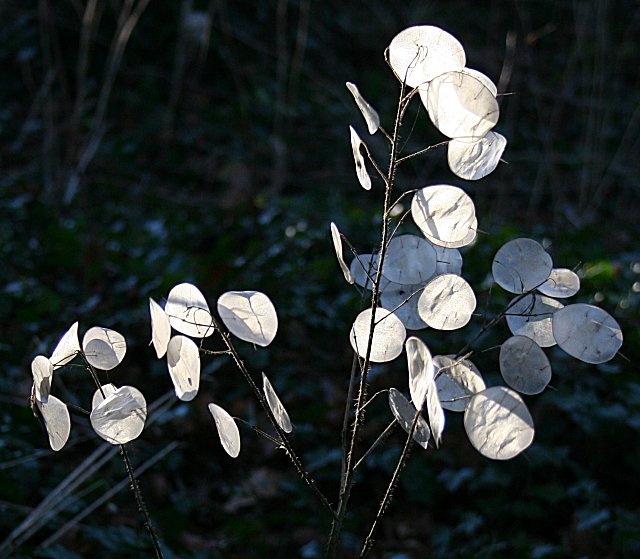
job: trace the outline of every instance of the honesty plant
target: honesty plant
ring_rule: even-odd
[[[493,460],[512,458],[527,448],[533,439],[534,425],[523,401],[513,390],[526,394],[538,394],[551,380],[551,366],[542,348],[557,344],[569,354],[586,362],[600,363],[612,358],[622,345],[620,326],[603,310],[589,305],[576,304],[565,307],[556,298],[572,297],[579,289],[579,277],[569,269],[553,267],[552,258],[537,241],[524,238],[509,241],[497,251],[492,264],[493,280],[503,289],[516,295],[503,314],[513,335],[500,348],[499,367],[507,387],[486,387],[481,374],[469,358],[473,352],[431,358],[426,345],[414,336],[408,338],[405,345],[409,366],[409,386],[414,406],[412,414],[422,409],[429,377],[442,406],[451,411],[465,411],[465,429],[474,448]],[[406,331],[459,329],[470,323],[477,305],[473,289],[461,275],[462,257],[458,249],[471,245],[476,239],[478,224],[472,197],[459,186],[435,183],[413,191],[409,214],[419,235],[412,232],[402,216],[393,233],[384,238],[378,254],[356,254],[349,269],[355,284],[373,291],[371,307],[358,315],[351,330],[351,344],[363,362],[363,375],[370,362],[389,362],[400,355]],[[416,91],[434,126],[448,138],[448,163],[455,175],[468,180],[480,179],[496,169],[507,140],[492,129],[498,121],[497,87],[483,73],[465,67],[466,58],[461,44],[447,32],[432,26],[418,26],[404,30],[393,39],[387,51],[388,62],[403,86],[398,114],[400,119]],[[379,169],[365,144],[350,126],[357,174],[362,185],[363,158],[359,150],[363,149],[375,169]],[[378,117],[376,127],[369,126],[375,111],[363,100],[355,84],[346,83],[373,134],[380,128]],[[445,420],[438,414],[439,404],[427,399],[427,418],[440,437]],[[345,271],[341,245],[336,239],[337,226],[331,224],[339,265]],[[395,417],[405,409],[395,396],[389,400]],[[385,191],[390,192],[396,186],[382,174]],[[515,429],[522,429],[529,435],[512,438]],[[392,208],[410,191],[388,204]],[[391,176],[403,158],[396,158]],[[403,416],[405,426],[412,417]]]
[[[382,438],[363,454],[359,449],[367,397],[368,374],[373,363],[388,363],[406,354],[407,386],[387,388],[390,416],[409,436],[362,549],[361,558],[371,550],[374,530],[384,513],[413,440],[425,449],[442,444],[447,412],[464,414],[464,427],[472,447],[488,458],[502,461],[517,456],[533,443],[534,422],[520,394],[533,395],[542,392],[551,380],[551,367],[545,349],[556,344],[569,355],[588,363],[602,363],[614,357],[622,345],[622,333],[616,321],[602,309],[591,305],[560,303],[579,291],[579,278],[571,269],[554,268],[551,256],[536,240],[521,238],[507,242],[496,252],[491,268],[494,283],[515,296],[501,313],[483,324],[465,348],[451,348],[449,355],[432,355],[427,343],[434,330],[449,331],[476,325],[476,294],[462,274],[463,252],[477,240],[478,221],[468,185],[430,184],[407,192],[397,187],[397,171],[403,162],[432,148],[402,156],[398,137],[407,108],[414,100],[423,104],[434,127],[446,137],[447,161],[454,175],[469,182],[481,179],[495,170],[506,147],[506,138],[493,130],[499,118],[498,90],[489,78],[477,70],[467,68],[464,48],[454,36],[434,26],[415,26],[402,31],[391,41],[385,56],[400,84],[400,96],[392,133],[382,128],[380,117],[352,82],[346,84],[365,120],[369,134],[382,133],[390,145],[390,156],[384,172],[353,126],[348,127],[357,180],[369,195],[383,194],[382,226],[378,251],[360,255],[334,222],[330,224],[331,239],[344,280],[362,292],[370,291],[370,304],[357,315],[347,336],[356,356],[349,391],[354,397],[344,416],[343,463],[337,505],[333,507],[308,475],[287,437],[294,426],[268,377],[262,372],[262,391],[240,358],[232,337],[261,348],[272,343],[278,330],[278,315],[269,297],[258,291],[229,291],[218,297],[215,316],[198,287],[186,282],[172,287],[163,305],[149,298],[151,341],[158,359],[165,359],[177,399],[188,402],[198,397],[203,356],[226,354],[244,377],[277,433],[267,436],[288,455],[298,473],[333,515],[326,556],[334,558],[357,467]],[[100,383],[100,372],[112,370],[123,361],[127,348],[124,336],[109,328],[91,327],[79,343],[77,322],[62,337],[50,357],[39,355],[32,362],[33,385],[32,398],[46,425],[52,450],[61,450],[69,437],[71,423],[67,406],[53,394],[55,371],[79,360],[97,384],[88,413],[92,428],[108,443],[124,445],[142,434],[147,414],[146,400],[138,388]],[[488,386],[472,359],[481,335],[504,318],[513,336],[501,343],[497,365],[507,386]],[[208,404],[223,449],[234,459],[241,453],[241,440],[237,422],[218,402]],[[215,351],[206,348],[207,338],[218,336],[226,349]],[[345,241],[354,256],[348,266],[343,251]],[[401,202],[411,195],[410,208],[405,213]],[[373,181],[367,168],[376,171]]]

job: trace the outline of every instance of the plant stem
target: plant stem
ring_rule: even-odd
[[[341,483],[337,510],[330,529],[326,552],[326,558],[332,559],[336,553],[338,541],[346,514],[349,500],[354,481],[355,463],[355,448],[364,418],[363,408],[366,401],[368,371],[371,363],[370,359],[372,348],[374,331],[376,324],[376,313],[384,260],[388,243],[388,214],[398,159],[398,147],[399,131],[404,111],[403,101],[404,89],[404,83],[400,92],[391,144],[391,150],[387,175],[385,181],[382,230],[376,277],[372,287],[372,312],[366,353],[361,365],[361,373],[358,394],[355,404],[355,416],[349,446],[346,452],[346,470]]]
[[[212,316],[213,324],[215,328],[219,332],[224,343],[236,366],[241,373],[264,410],[280,438],[279,443],[289,457],[299,475],[318,497],[324,506],[335,516],[332,506],[324,495],[304,468],[302,462],[293,449],[287,435],[280,426],[272,412],[265,397],[255,383],[251,375],[236,350],[231,340],[230,334],[221,328],[217,320]]]
[[[139,510],[143,517],[145,527],[149,535],[155,552],[158,559],[163,559],[163,557],[158,536],[153,525],[147,509],[139,485],[129,458],[128,453],[124,444],[120,444],[120,452],[124,462],[126,470],[130,480],[130,485]],[[101,394],[104,400],[106,396],[101,384],[100,380],[94,368],[88,361],[83,351],[80,353],[87,369]]]
[[[373,545],[373,536],[376,528],[382,517],[386,511],[398,481],[400,473],[409,455],[413,437],[420,415],[420,410],[416,410],[413,422],[402,452],[399,458],[398,462],[377,513],[361,550],[359,557],[362,559],[367,556]]]
[[[343,420],[343,425],[341,435],[341,447],[343,450],[342,457],[341,470],[340,487],[343,487],[346,478],[347,464],[347,456],[346,451],[348,444],[349,418],[352,398],[355,384],[356,370],[358,363],[357,355],[354,353],[351,370]],[[368,270],[366,275],[369,275]]]
[[[360,465],[377,447],[380,444],[388,437],[396,422],[394,418],[384,430],[378,437],[371,446],[355,464],[354,469],[357,469]]]
[[[129,478],[132,491],[133,491],[138,508],[144,518],[145,527],[149,533],[156,556],[159,559],[163,559],[163,554],[160,545],[159,539],[153,525],[147,509],[136,477],[128,455],[128,452],[125,445],[121,443],[120,447],[120,451],[124,461]]]
[[[455,354],[458,357],[469,352],[475,342],[476,342],[488,331],[507,315],[509,310],[522,299],[531,294],[533,290],[521,294],[516,297],[497,315],[480,329],[472,339],[460,350]]]

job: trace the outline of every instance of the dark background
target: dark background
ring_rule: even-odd
[[[463,186],[475,200],[481,232],[477,244],[465,252],[464,274],[476,291],[480,311],[491,317],[509,298],[487,280],[494,252],[504,241],[524,235],[546,242],[557,266],[577,269],[584,286],[575,300],[601,305],[621,323],[625,336],[622,354],[602,366],[584,366],[557,349],[548,351],[555,374],[550,389],[526,400],[537,423],[536,441],[523,455],[507,463],[486,461],[467,443],[460,417],[449,414],[442,448],[413,452],[378,535],[374,556],[387,558],[526,557],[640,557],[640,481],[639,281],[640,5],[633,1],[285,1],[137,2],[62,0],[0,3],[0,290],[0,429],[0,542],[27,518],[30,529],[13,535],[11,557],[151,557],[148,539],[127,484],[103,504],[98,500],[126,477],[122,461],[93,434],[85,415],[73,408],[71,440],[62,452],[50,452],[45,432],[28,407],[31,359],[40,352],[49,355],[61,334],[78,319],[81,334],[94,324],[114,328],[128,338],[127,359],[109,378],[141,388],[150,404],[172,390],[166,367],[149,347],[148,296],[160,301],[177,282],[194,281],[213,305],[222,291],[254,288],[268,293],[278,309],[281,330],[267,350],[237,344],[256,378],[266,370],[296,425],[292,441],[313,476],[332,501],[337,495],[340,432],[351,356],[346,333],[361,304],[358,294],[343,281],[330,241],[329,224],[333,220],[361,252],[370,252],[380,233],[381,181],[367,194],[356,184],[347,125],[354,124],[383,166],[387,150],[383,138],[369,137],[344,82],[354,81],[391,130],[399,86],[382,55],[394,34],[413,24],[441,26],[463,42],[469,65],[504,83],[499,129],[509,140],[504,164],[478,184],[455,179],[447,169],[444,148],[404,165],[397,184],[403,190],[443,181]],[[235,461],[222,452],[206,404],[214,400],[234,415],[270,429],[239,374],[225,358],[204,358],[200,393],[192,404],[175,402],[129,447],[134,465],[152,462],[139,481],[168,558],[321,557],[330,519],[280,451],[242,425],[243,451]],[[372,520],[405,438],[397,430],[360,472],[343,538],[341,556],[353,558]],[[55,377],[54,395],[85,409],[93,388],[87,376],[72,367]],[[413,111],[404,129],[405,154],[442,140],[422,111]],[[490,383],[498,383],[496,346],[509,335],[503,323],[480,344],[476,361]],[[421,334],[435,353],[455,353],[480,326],[479,317],[461,332]],[[374,370],[372,391],[395,386],[406,392],[405,360]],[[141,15],[108,79],[119,19],[138,9]],[[372,442],[391,418],[382,398],[371,406],[361,448]],[[56,491],[78,476],[78,486],[68,493]],[[95,510],[77,522],[75,516],[95,505]]]

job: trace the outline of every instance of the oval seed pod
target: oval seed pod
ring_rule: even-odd
[[[371,362],[385,362],[393,360],[402,353],[406,336],[406,330],[399,318],[385,308],[377,307],[375,315],[375,323],[370,358]],[[370,307],[359,314],[353,324],[350,335],[350,341],[353,349],[362,358],[366,357],[371,321],[373,311]]]
[[[603,363],[612,359],[616,354],[622,345],[623,337],[620,327],[613,317],[601,308],[591,305],[579,303],[566,306],[554,314],[552,320],[553,335],[559,347],[573,357],[587,363],[596,364]]]
[[[534,427],[532,418],[523,400],[514,390],[501,386],[488,388],[474,395],[466,408],[464,416],[464,426],[469,439],[474,448],[486,457],[496,460],[507,460],[516,456],[530,446],[534,437]]]
[[[269,345],[275,338],[278,327],[278,320],[275,308],[268,296],[258,291],[229,291],[220,296],[217,303],[217,309],[221,319],[230,332],[241,340],[264,347]]]
[[[239,430],[232,416],[225,410],[221,407],[213,403],[209,403],[208,408],[214,419],[219,437],[221,443],[226,453],[234,459],[239,455],[241,448],[241,442]]]
[[[98,369],[106,371],[113,369],[121,363],[124,358],[127,348],[125,338],[119,333],[111,329],[100,327],[92,327],[84,334],[82,345],[84,354],[86,359],[89,364]]]
[[[506,383],[515,390],[523,394],[531,395],[541,393],[550,382],[552,374],[550,363],[540,346],[531,338],[524,336],[513,336],[505,341],[500,347],[499,364],[501,373]]]
[[[414,88],[426,84],[440,74],[453,70],[460,70],[465,67],[466,57],[463,46],[457,39],[447,32],[435,26],[424,25],[410,27],[397,34],[392,40],[388,48],[388,62],[398,79],[409,87]]]
[[[191,337],[202,338],[212,335],[214,330],[211,313],[206,299],[197,287],[189,283],[182,283],[173,287],[168,296],[164,311],[169,317],[171,326],[180,333]]]

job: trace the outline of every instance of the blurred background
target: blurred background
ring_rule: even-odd
[[[347,332],[361,305],[360,295],[343,281],[331,243],[328,225],[332,220],[362,253],[378,243],[383,184],[375,178],[371,193],[361,190],[355,176],[347,125],[353,124],[383,166],[389,150],[383,137],[370,137],[344,82],[352,80],[380,114],[384,128],[392,129],[399,84],[384,61],[384,50],[396,33],[411,25],[430,24],[445,28],[464,44],[469,64],[501,84],[500,131],[510,142],[495,173],[475,184],[456,179],[447,169],[444,147],[403,165],[397,181],[401,190],[446,181],[464,188],[475,200],[481,233],[475,245],[464,252],[463,274],[477,292],[479,312],[491,318],[510,298],[488,280],[494,252],[507,240],[526,235],[546,244],[556,266],[578,270],[583,288],[575,300],[600,305],[618,320],[626,336],[621,355],[605,365],[587,366],[552,348],[553,386],[526,401],[537,424],[536,441],[524,454],[507,463],[487,461],[468,444],[461,419],[450,412],[442,448],[413,451],[378,534],[374,556],[388,559],[490,557],[640,557],[640,376],[639,144],[640,140],[640,6],[636,0],[394,1],[206,0],[4,0],[0,5],[0,252],[0,414],[0,556],[6,557],[93,558],[153,555],[119,455],[93,433],[85,414],[73,407],[71,440],[61,452],[51,452],[45,431],[29,409],[32,358],[49,353],[71,324],[108,326],[124,334],[129,345],[124,363],[108,377],[117,384],[133,384],[164,410],[129,448],[146,501],[168,558],[321,557],[330,518],[281,452],[242,424],[243,451],[235,461],[223,452],[206,406],[212,401],[267,432],[271,428],[236,369],[223,357],[204,358],[200,394],[189,404],[176,401],[166,368],[149,345],[148,297],[161,301],[177,282],[195,282],[212,304],[226,290],[257,289],[268,294],[278,309],[281,330],[269,349],[237,344],[256,379],[266,371],[295,424],[293,443],[322,490],[335,503],[340,466],[340,436],[351,358]],[[359,471],[340,553],[353,558],[369,527],[405,440],[398,429]],[[86,409],[94,389],[87,375],[71,367],[56,377],[53,393],[69,404]],[[443,140],[416,104],[402,131],[405,154]],[[509,334],[503,322],[478,344],[476,362],[490,384],[499,383],[496,348]],[[456,353],[481,326],[480,316],[459,332],[420,334],[434,353]],[[400,360],[372,371],[372,392],[394,386],[406,392],[406,363]],[[392,418],[382,397],[371,405],[360,450],[366,449]]]

